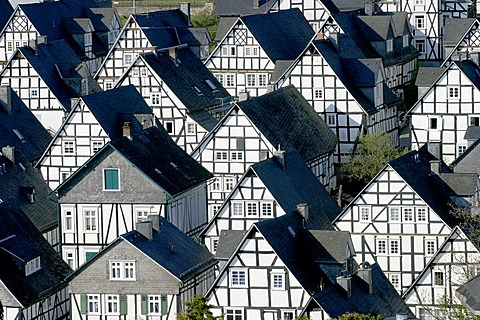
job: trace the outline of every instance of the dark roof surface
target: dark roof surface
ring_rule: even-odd
[[[215,258],[222,260],[228,259],[233,253],[237,247],[247,231],[245,230],[221,230],[219,237],[218,245],[215,254]]]
[[[0,192],[0,198],[2,201],[13,200],[30,219],[35,226],[42,232],[48,231],[56,227],[58,223],[57,208],[57,204],[54,198],[49,198],[52,191],[41,175],[23,155],[20,151],[15,150],[15,164],[3,156],[0,156],[1,175]],[[29,189],[35,189],[35,200],[33,204],[28,197]]]
[[[62,282],[72,271],[45,239],[20,208],[8,202],[0,203],[0,259],[1,263],[0,272],[0,281],[15,297],[24,307],[30,306],[36,302],[44,299],[54,292],[59,290],[68,284]],[[25,265],[24,263],[40,255],[41,269],[27,276],[25,274]]]
[[[253,14],[260,14],[267,13],[270,9],[278,0],[259,0],[259,8],[254,8],[252,0],[217,0],[215,3],[215,9],[218,16],[237,16]]]
[[[312,28],[299,9],[290,9],[286,10],[262,15],[243,16],[241,19],[270,59],[274,62],[278,60],[295,60],[305,48],[314,35]]]
[[[164,218],[160,216],[160,230],[153,233],[153,239],[149,240],[138,232],[134,231],[128,232],[120,237],[130,243],[161,266],[167,270],[180,280],[185,281],[209,268],[214,266],[217,262],[208,250],[187,236]]]
[[[415,84],[420,87],[429,87],[433,85],[446,69],[442,67],[420,67],[418,71],[416,80]]]
[[[169,50],[145,53],[141,55],[145,62],[163,81],[183,103],[189,112],[204,110],[219,104],[220,99],[230,98],[229,94],[212,74],[192,51],[189,47],[176,48],[177,63],[169,56]],[[216,89],[212,89],[205,80],[209,80]],[[202,94],[197,94],[193,87],[195,86],[200,90]]]
[[[285,167],[283,167],[282,160],[277,156],[262,161],[252,165],[251,168],[262,181],[278,203],[286,213],[292,213],[296,211],[297,204],[304,203],[309,204],[309,209],[314,215],[318,210],[329,219],[322,222],[322,229],[328,229],[328,224],[340,213],[341,209],[328,193],[323,185],[322,185],[295,150],[289,150],[284,153]]]
[[[480,70],[479,66],[472,61],[470,60],[464,60],[462,61],[454,61],[453,63],[457,65],[460,70],[466,75],[478,91],[479,89],[480,91]]]
[[[132,140],[125,137],[109,142],[112,146],[140,170],[154,182],[171,195],[175,195],[185,191],[213,177],[211,173],[203,167],[176,144],[169,136],[163,128],[154,126],[134,134]]]
[[[475,18],[450,18],[445,20],[444,32],[443,39],[443,44],[446,45],[453,46],[459,43],[463,38],[476,20]]]
[[[293,149],[297,150],[301,157],[306,161],[310,160],[330,152],[335,148],[338,140],[336,136],[293,85],[285,87],[258,97],[236,103],[240,108],[273,146],[279,146],[284,150]]]
[[[469,198],[474,196],[475,191],[477,183],[478,175],[475,173],[442,173],[440,176],[445,183],[452,189],[457,196]]]
[[[23,153],[30,162],[39,159],[50,143],[52,137],[27,107],[14,91],[6,87],[2,87],[0,90],[8,91],[11,95],[11,109],[7,112],[6,106],[6,102],[0,98],[0,148],[6,146],[14,146]],[[14,133],[18,132],[20,136]]]
[[[3,29],[11,16],[14,10],[9,1],[10,0],[0,0],[0,31],[3,30]]]
[[[480,126],[468,126],[464,136],[465,141],[466,140],[475,141],[479,139],[480,137]]]

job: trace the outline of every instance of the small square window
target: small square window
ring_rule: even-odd
[[[273,213],[272,206],[273,208],[272,203],[268,202],[262,202],[261,205],[261,215],[264,216],[272,216]]]
[[[315,100],[319,100],[323,99],[323,89],[319,88],[314,88],[314,98]]]
[[[125,66],[129,66],[132,63],[133,59],[133,55],[130,53],[125,53],[124,56],[124,64]]]
[[[194,135],[196,132],[196,127],[195,123],[187,123],[187,134],[192,135]]]
[[[416,208],[417,218],[417,222],[425,222],[426,220],[426,208]]]
[[[460,95],[459,90],[460,92],[460,88],[457,86],[449,86],[448,89],[448,95],[449,99],[459,99]]]
[[[366,206],[361,206],[359,207],[360,215],[360,221],[370,221],[371,219],[370,214],[370,207]]]
[[[444,275],[443,271],[434,271],[433,274],[434,281],[433,281],[435,286],[444,286]]]
[[[30,97],[33,98],[37,98],[38,96],[38,89],[36,89],[32,88],[31,90],[30,88]]]
[[[174,132],[174,123],[171,121],[165,121],[164,124],[165,130],[166,130],[168,134],[173,134]]]
[[[246,284],[246,271],[244,270],[231,270],[230,273],[231,281],[231,285],[234,286],[245,286]]]
[[[246,210],[247,216],[257,216],[258,214],[258,204],[255,202],[247,202],[246,205]]]
[[[232,215],[237,216],[243,216],[244,213],[243,204],[242,202],[233,202],[232,205]]]
[[[103,141],[92,141],[91,144],[91,153],[94,154],[100,150],[103,146]]]
[[[116,191],[120,190],[120,184],[119,169],[104,169],[104,190],[112,191]]]
[[[459,156],[465,152],[467,148],[467,146],[465,145],[459,145],[458,148],[458,156]]]
[[[271,286],[273,290],[284,290],[285,288],[285,275],[286,274],[273,271],[272,270],[271,279]]]
[[[400,208],[396,207],[392,207],[390,208],[389,209],[390,217],[390,221],[400,221]]]
[[[471,116],[473,117],[470,117],[470,126],[480,126],[480,117],[475,116]]]
[[[426,248],[425,249],[427,255],[431,255],[435,254],[436,250],[436,244],[435,240],[426,240],[425,245]]]
[[[63,150],[63,154],[66,155],[74,155],[75,153],[75,141],[71,140],[67,140],[69,141],[63,141],[63,146],[62,144]]]
[[[398,255],[400,252],[400,244],[399,240],[395,240],[390,240],[389,244],[390,246],[390,254]]]
[[[401,286],[400,281],[400,275],[398,274],[389,274],[389,279],[392,285],[396,290],[400,290]]]
[[[106,90],[111,90],[113,87],[113,83],[111,82],[105,82],[105,90],[108,91]]]
[[[377,240],[377,251],[376,249],[377,254],[382,255],[387,254],[387,241],[382,239],[378,239],[380,240]]]

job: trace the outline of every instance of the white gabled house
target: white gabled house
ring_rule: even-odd
[[[253,15],[239,17],[213,51],[205,63],[207,67],[232,96],[238,96],[243,92],[247,92],[254,97],[260,96],[268,91],[268,85],[271,78],[276,73],[280,72],[292,64],[314,35],[313,31],[308,22],[297,8],[273,13]]]
[[[231,98],[228,93],[194,53],[186,46],[178,47],[139,54],[135,60],[118,81],[117,86],[134,85],[151,108],[164,127],[175,142],[188,153],[192,152],[205,135],[216,126],[221,115],[214,115],[217,109],[224,113],[226,108],[230,106]]]
[[[321,210],[328,218],[323,227],[329,226],[332,220],[342,211],[295,150],[288,151],[276,151],[272,157],[251,165],[217,212],[200,235],[209,251],[216,255],[218,246],[224,251],[215,256],[219,259],[229,258],[229,254],[224,252],[228,250],[226,243],[233,242],[228,239],[233,234],[234,236],[245,233],[253,223],[264,220],[276,218],[297,210],[316,211]]]
[[[122,234],[133,230],[136,223],[151,215],[164,217],[187,235],[195,235],[207,224],[207,180],[211,179],[212,175],[174,143],[163,128],[154,126],[134,134],[126,127],[123,137],[110,141],[55,190],[58,196],[60,207],[60,229],[62,256],[75,269],[88,260]]]
[[[454,61],[438,75],[438,77],[406,114],[411,117],[411,149],[418,149],[429,141],[440,141],[442,146],[443,160],[449,164],[464,152],[469,144],[466,135],[469,128],[480,126],[480,107],[477,102],[480,98],[480,69],[477,64],[469,60]]]
[[[192,26],[190,19],[190,3],[181,3],[179,9],[152,12],[131,15],[125,23],[116,40],[110,49],[98,71],[96,72],[95,77],[101,87],[105,90],[109,90],[113,88],[119,79],[134,60],[138,54],[152,51],[156,49],[162,49],[171,48],[183,45],[188,45],[201,59],[205,59],[209,53],[210,37],[206,28],[196,28]]]
[[[456,297],[455,292],[459,287],[475,276],[479,274],[480,270],[480,251],[477,244],[468,237],[468,232],[463,231],[461,227],[455,227],[447,239],[428,263],[425,268],[412,285],[403,295],[404,301],[415,313],[420,319],[448,318],[450,310],[445,305],[457,306],[461,304],[461,300]]]
[[[69,114],[35,166],[53,190],[71,174],[80,167],[95,153],[109,141],[122,136],[125,122],[130,124],[132,132],[136,132],[151,126],[158,125],[150,107],[146,103],[136,89],[132,86],[126,86],[107,92],[102,92],[82,97],[75,101]]]
[[[337,229],[351,232],[356,254],[357,261],[365,261],[378,263],[398,292],[405,292],[414,282],[437,251],[448,237],[457,223],[457,220],[451,211],[454,206],[464,206],[469,203],[475,191],[476,175],[472,174],[465,175],[453,173],[438,157],[439,144],[431,144],[429,153],[426,146],[417,151],[413,151],[388,163],[354,199],[334,221],[334,225]]]
[[[264,159],[269,158],[279,148],[284,150],[295,149],[322,184],[329,190],[335,186],[335,181],[333,169],[333,151],[337,142],[337,138],[324,122],[314,111],[308,103],[292,85],[258,97],[237,102],[227,113],[214,129],[208,133],[192,153],[192,157],[215,175],[215,179],[209,186],[209,217],[212,217],[250,165]]]
[[[144,221],[137,224],[137,229],[121,235],[106,248],[75,272],[69,279],[69,289],[72,308],[70,320],[91,319],[137,319],[142,320],[151,319],[174,320],[185,307],[183,302],[192,301],[194,296],[204,294],[214,279],[214,269],[217,262],[207,250],[164,219],[157,216],[151,221]]]

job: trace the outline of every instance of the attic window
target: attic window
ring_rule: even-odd
[[[215,84],[209,79],[208,79],[204,81],[206,82],[206,83],[213,91],[218,90]]]
[[[393,50],[393,39],[388,39],[386,43],[386,51],[388,52],[392,52]]]
[[[20,132],[18,129],[14,129],[12,130],[13,132],[22,143],[26,142],[25,141],[25,138],[24,137]]]
[[[26,276],[27,276],[41,269],[41,265],[40,256],[37,257],[27,262],[25,266],[25,272]]]
[[[202,91],[196,86],[194,86],[196,85],[192,86],[192,88],[197,94],[198,95],[203,95]]]

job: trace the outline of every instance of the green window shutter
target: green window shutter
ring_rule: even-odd
[[[240,150],[245,150],[245,138],[241,137],[237,138],[236,137],[236,142],[237,146],[236,146],[237,148],[235,149]]]
[[[85,252],[85,261],[88,261],[94,257],[97,253],[98,252]]]
[[[148,312],[148,304],[147,295],[141,295],[141,313],[142,315],[146,315]]]
[[[125,294],[121,294],[119,297],[120,307],[120,314],[123,315],[127,315],[127,296]]]
[[[80,313],[82,314],[86,314],[87,312],[87,299],[86,294],[81,294],[80,297]]]
[[[161,295],[161,313],[162,315],[166,315],[168,311],[168,304],[167,295]]]
[[[105,190],[119,190],[119,170],[117,169],[105,169],[104,172],[104,184]]]

